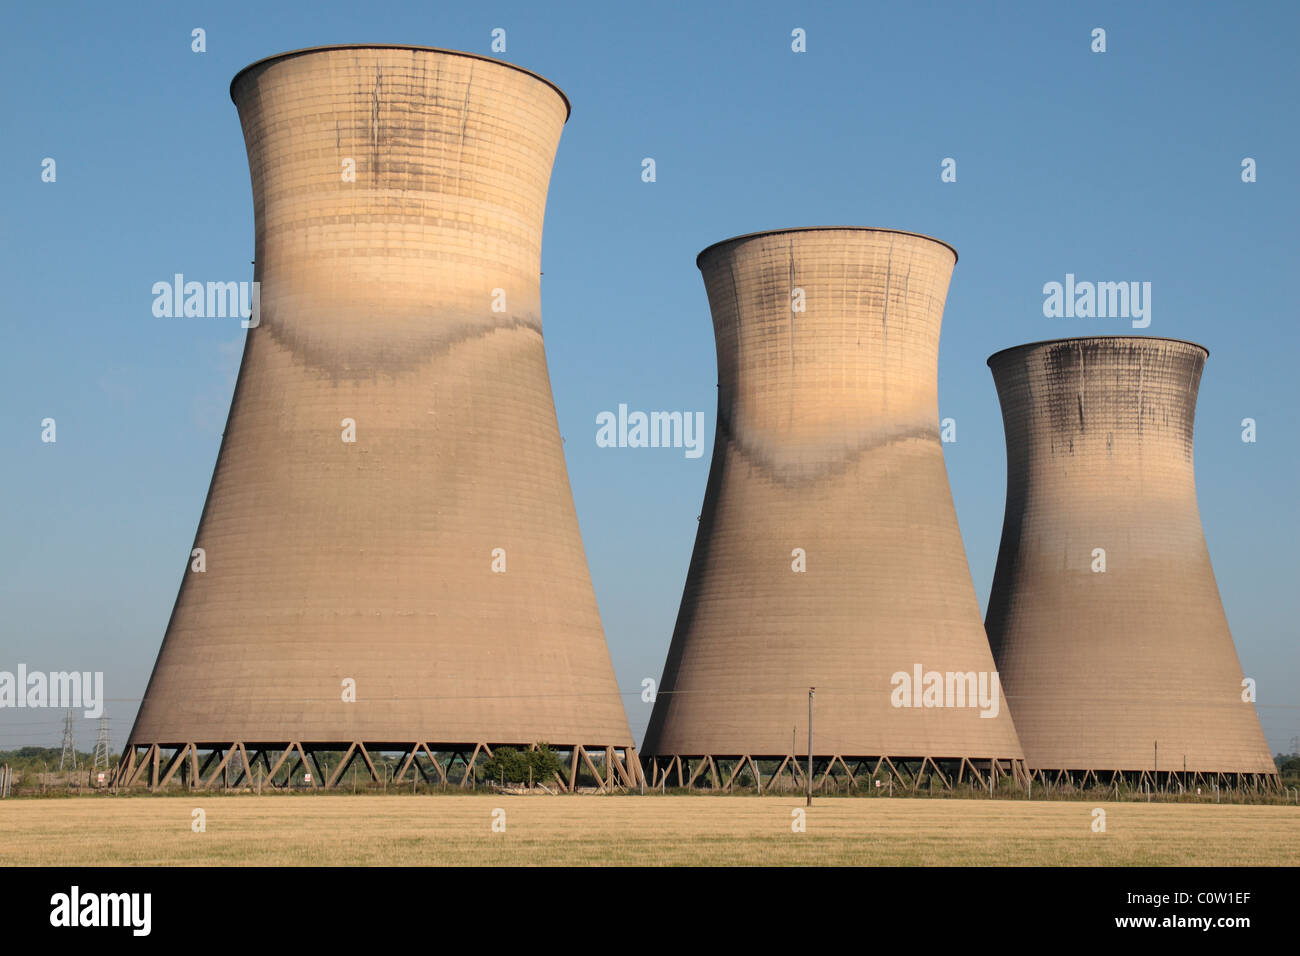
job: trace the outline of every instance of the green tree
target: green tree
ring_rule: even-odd
[[[536,749],[523,751],[510,747],[498,747],[482,765],[482,776],[489,781],[508,784],[544,783],[553,782],[553,774],[563,772],[558,755],[545,743],[539,743]]]

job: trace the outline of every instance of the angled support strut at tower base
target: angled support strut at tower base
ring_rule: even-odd
[[[1030,781],[1022,759],[976,758],[938,759],[927,757],[828,755],[813,755],[813,792],[857,792],[893,782],[905,792],[914,792],[923,787],[950,791],[964,786],[986,791],[991,773],[995,784],[1005,779],[1016,789],[1023,789]],[[644,757],[647,785],[653,789],[703,789],[721,792],[752,789],[759,793],[804,792],[807,788],[808,755],[774,755],[676,755]]]
[[[305,743],[298,741],[269,743],[234,742],[130,746],[117,768],[112,784],[116,789],[143,785],[156,792],[173,786],[191,790],[225,789],[246,790],[303,788],[329,790],[341,785],[349,768],[363,766],[373,783],[403,785],[409,774],[416,775],[428,786],[465,788],[476,784],[480,760],[491,757],[495,748],[509,746],[536,749],[536,745],[488,743],[374,742]],[[556,773],[552,781],[535,781],[553,792],[576,793],[591,791],[601,793],[638,790],[646,784],[640,760],[634,747],[568,745],[551,747],[562,759],[566,774]],[[383,767],[377,768],[374,755],[381,751],[401,752],[390,778]]]

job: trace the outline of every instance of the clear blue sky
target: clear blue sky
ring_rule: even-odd
[[[555,165],[545,232],[543,303],[548,356],[572,484],[607,636],[636,735],[648,719],[639,681],[660,676],[692,547],[709,463],[717,378],[711,324],[694,256],[708,243],[749,231],[813,224],[875,225],[919,231],[950,241],[961,253],[948,300],[940,363],[940,413],[958,420],[958,442],[944,447],[976,592],[986,601],[1000,538],[1005,470],[1001,418],[985,357],[1004,346],[1063,335],[1132,332],[1122,320],[1044,318],[1042,285],[1065,276],[1153,283],[1152,334],[1191,339],[1211,348],[1197,416],[1196,467],[1205,533],[1245,673],[1258,679],[1261,720],[1275,752],[1300,733],[1297,572],[1300,381],[1295,297],[1300,4],[956,3],[495,4],[309,3],[6,5],[0,21],[2,347],[0,351],[0,668],[104,670],[115,746],[122,745],[158,650],[215,461],[244,334],[236,321],[153,318],[151,284],[174,274],[251,280],[253,214],[243,141],[227,83],[246,63],[288,49],[328,43],[396,42],[488,52],[493,27],[507,30],[506,58],[554,80],[574,102]],[[705,410],[710,444],[698,460],[674,450],[598,449],[594,416],[623,402],[635,409]],[[23,743],[59,744],[59,713],[0,712],[0,749]],[[57,445],[40,443],[42,418],[58,420]],[[1239,422],[1257,418],[1259,442],[1242,444]],[[957,159],[958,182],[940,183],[942,158]],[[1108,52],[1090,53],[1090,31],[1106,28]],[[1259,182],[1242,184],[1240,162],[1255,157]],[[641,159],[656,158],[658,182],[641,182]],[[807,30],[807,54],[790,52],[793,28]],[[191,53],[192,28],[206,29],[207,53]],[[57,160],[57,183],[41,182],[42,158]],[[78,743],[90,747],[95,728],[82,721]]]

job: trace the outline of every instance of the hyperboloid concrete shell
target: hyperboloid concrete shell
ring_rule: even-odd
[[[653,773],[684,772],[678,758],[790,757],[808,752],[808,688],[815,685],[813,755],[826,761],[882,761],[952,762],[944,775],[973,773],[971,762],[996,760],[999,773],[1020,765],[1021,749],[997,685],[947,481],[937,406],[937,361],[942,313],[956,254],[947,244],[919,235],[882,229],[831,227],[785,230],[744,236],[709,247],[698,258],[708,295],[717,344],[719,398],[714,453],[695,545],[675,630],[642,752],[657,758]],[[896,674],[911,679],[920,674],[966,675],[985,686],[988,705],[921,706],[911,694],[900,700]]]
[[[1196,400],[1207,351],[1193,343],[1150,337],[1103,336],[1040,342],[1000,351],[989,359],[1002,408],[1007,445],[1007,499],[1001,544],[987,615],[988,632],[1030,770],[1158,773],[1222,773],[1273,774],[1274,768],[1253,704],[1243,700],[1243,676],[1222,606],[1199,518],[1193,470],[1193,426]]]
[[[540,314],[540,254],[548,181],[569,102],[555,86],[526,70],[475,55],[417,47],[349,46],[295,51],[260,61],[240,72],[231,84],[248,151],[255,214],[259,323],[249,331],[227,426],[194,545],[205,550],[205,571],[187,570],[130,742],[138,746],[260,748],[273,755],[343,747],[461,750],[463,759],[499,744],[597,748],[608,756],[601,776],[625,783],[639,774],[581,543],[549,381]]]

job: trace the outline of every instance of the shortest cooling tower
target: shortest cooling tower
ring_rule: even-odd
[[[1243,701],[1243,676],[1221,603],[1199,519],[1193,472],[1193,425],[1196,397],[1207,350],[1192,343],[1159,338],[1106,336],[1033,343],[998,352],[989,359],[1004,415],[1008,466],[1006,514],[986,626],[1030,771],[1161,772],[1272,774],[1276,773],[1253,704]]]

